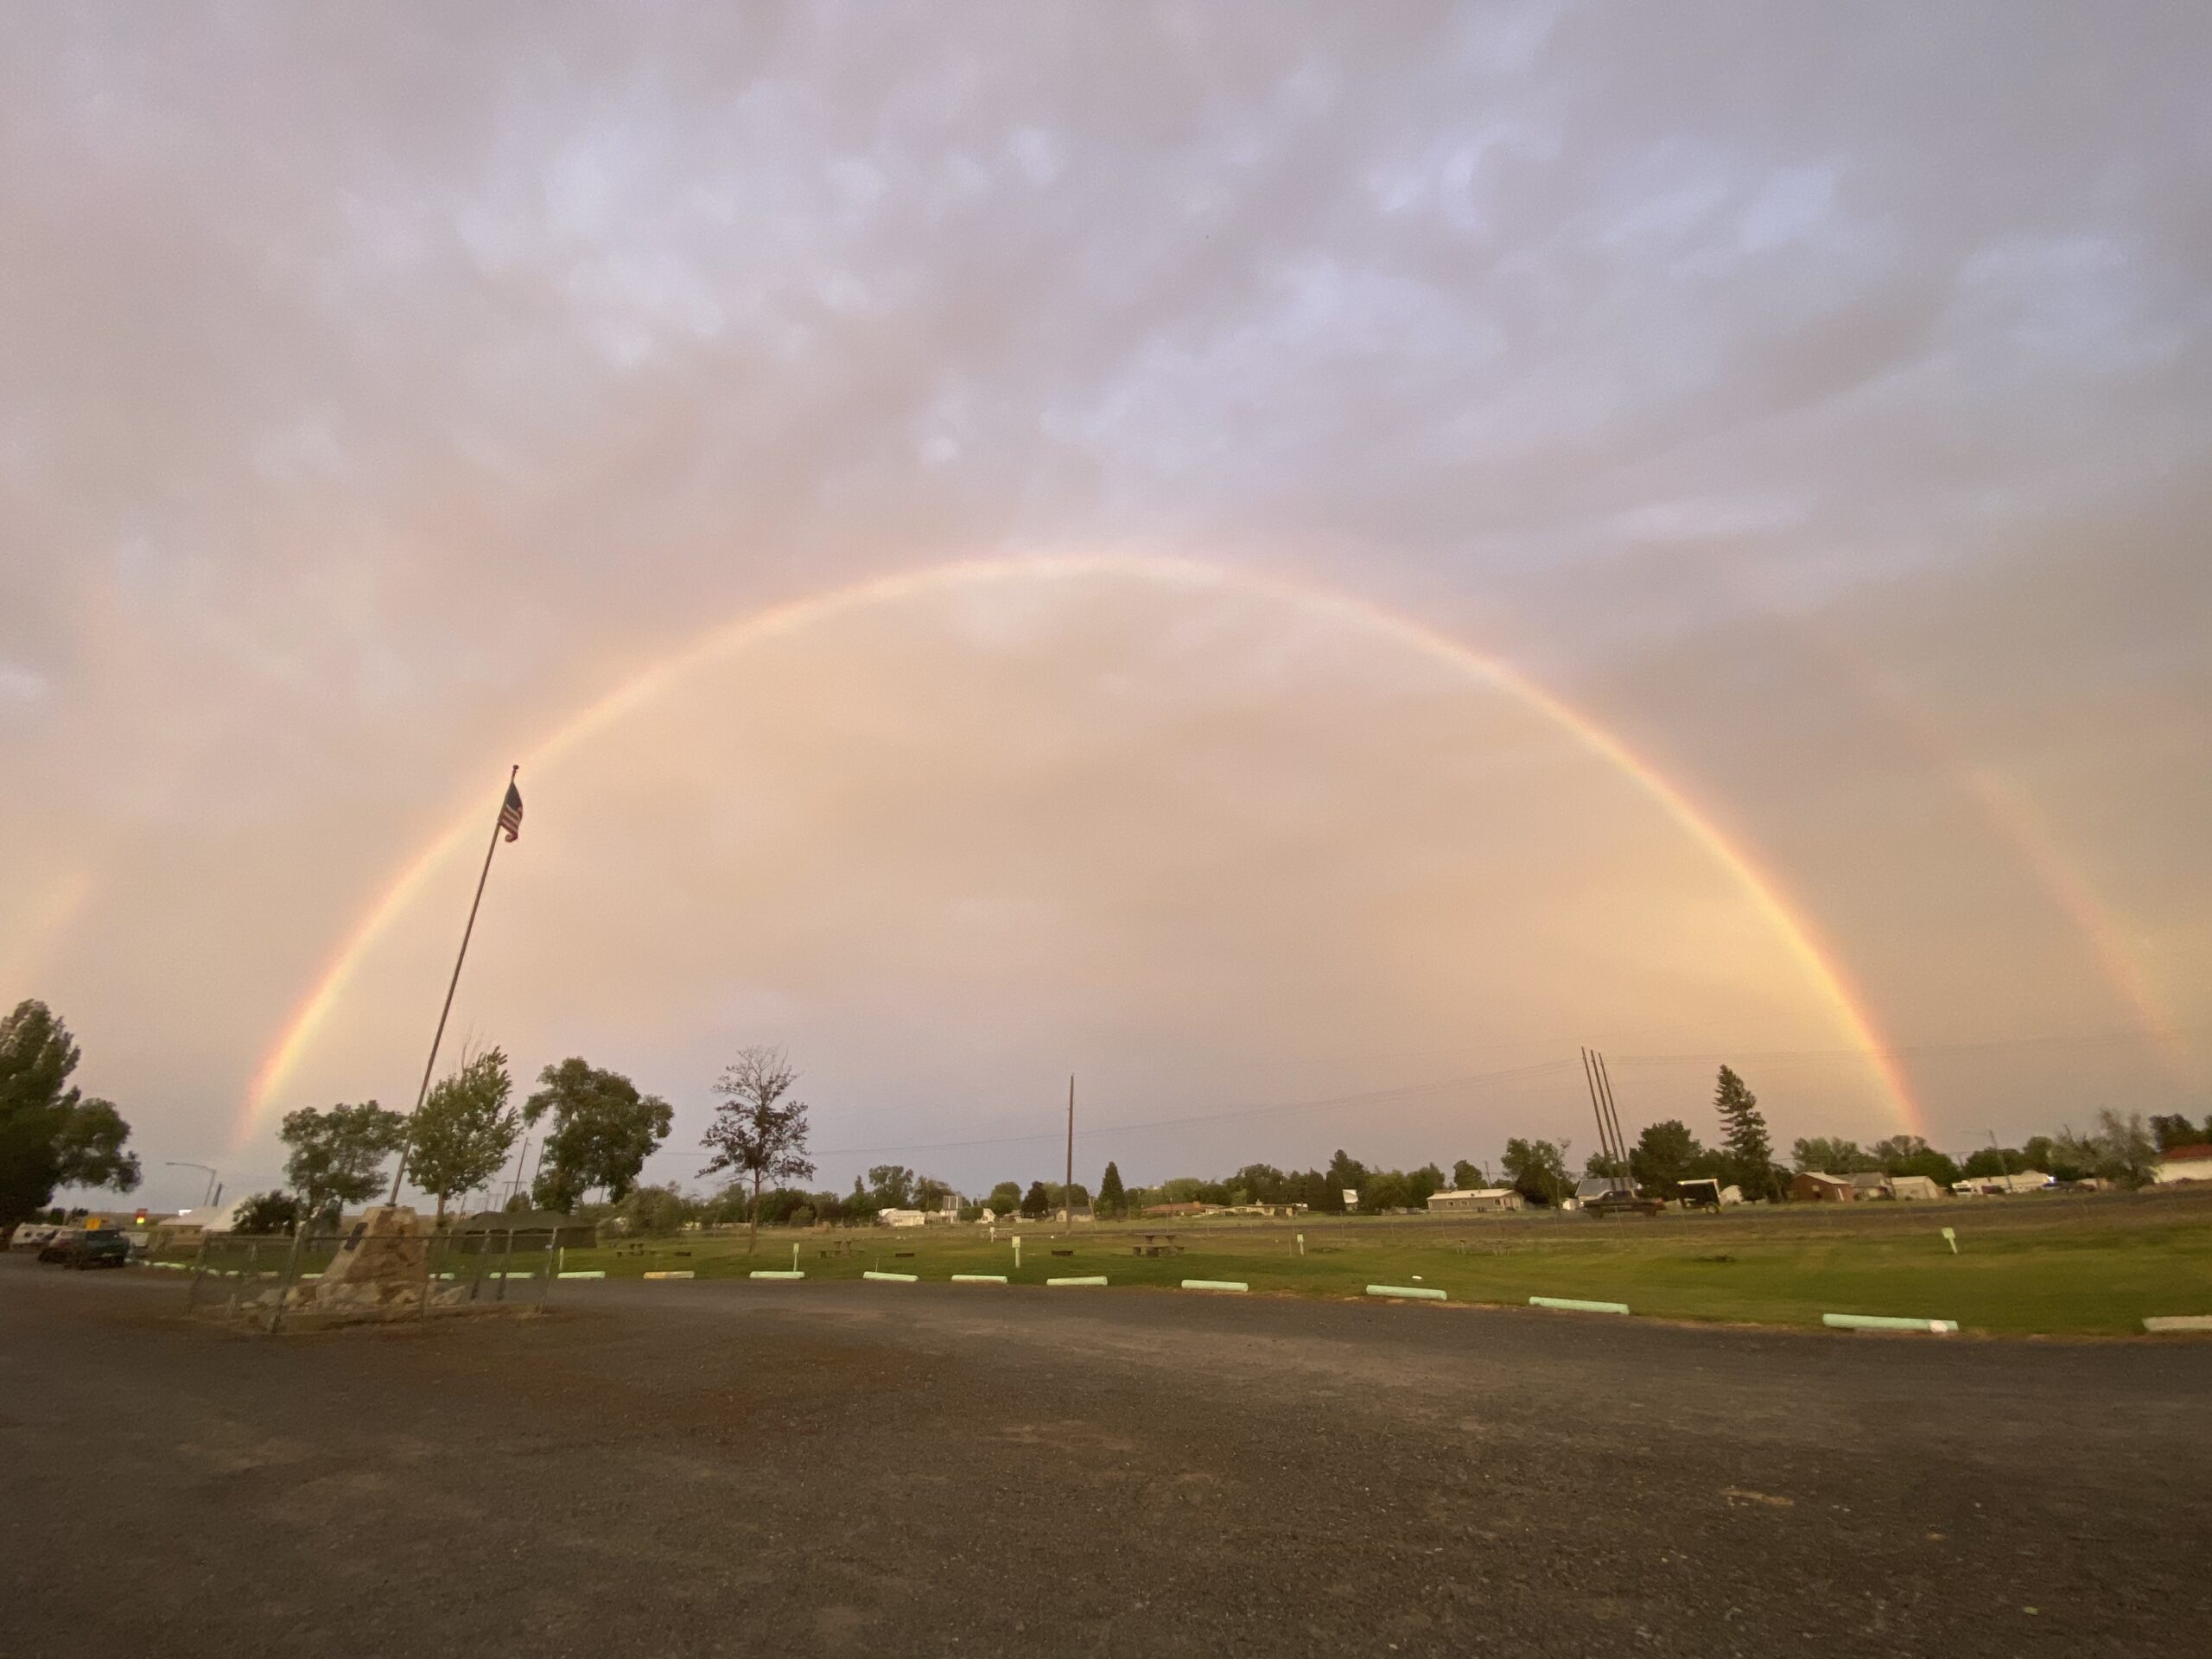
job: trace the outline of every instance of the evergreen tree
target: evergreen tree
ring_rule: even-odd
[[[1052,1196],[1041,1180],[1032,1182],[1021,1202],[1020,1213],[1027,1219],[1039,1219],[1049,1215],[1053,1206]]]
[[[1126,1204],[1125,1188],[1116,1165],[1109,1160],[1102,1177],[1097,1193],[1097,1210],[1103,1216],[1117,1217],[1123,1213]]]
[[[1730,1178],[1748,1195],[1772,1196],[1777,1184],[1765,1119],[1758,1110],[1757,1098],[1732,1070],[1724,1065],[1719,1071],[1714,1105],[1722,1126],[1722,1141]]]

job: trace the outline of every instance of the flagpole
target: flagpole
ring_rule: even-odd
[[[505,809],[504,795],[500,815],[496,819],[478,884],[418,1092],[415,1110],[418,1112],[424,1102],[474,928],[493,859],[500,839]],[[396,1205],[407,1165],[409,1147],[403,1141],[387,1205]],[[510,790],[513,789],[519,770],[518,762],[511,770]]]

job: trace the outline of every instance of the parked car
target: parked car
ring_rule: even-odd
[[[126,1266],[133,1254],[130,1237],[118,1229],[102,1229],[79,1233],[63,1258],[63,1265],[78,1269]]]

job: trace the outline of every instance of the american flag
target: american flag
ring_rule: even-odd
[[[505,840],[511,842],[518,839],[524,813],[523,801],[516,785],[511,781],[499,818],[499,828],[505,831]]]

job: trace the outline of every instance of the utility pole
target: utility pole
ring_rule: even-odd
[[[1072,1073],[1070,1077],[1067,1116],[1066,1156],[1065,1169],[1063,1198],[1063,1228],[1065,1232],[1071,1234],[1072,1225],[1072,1147],[1075,1102],[1075,1079]]]

